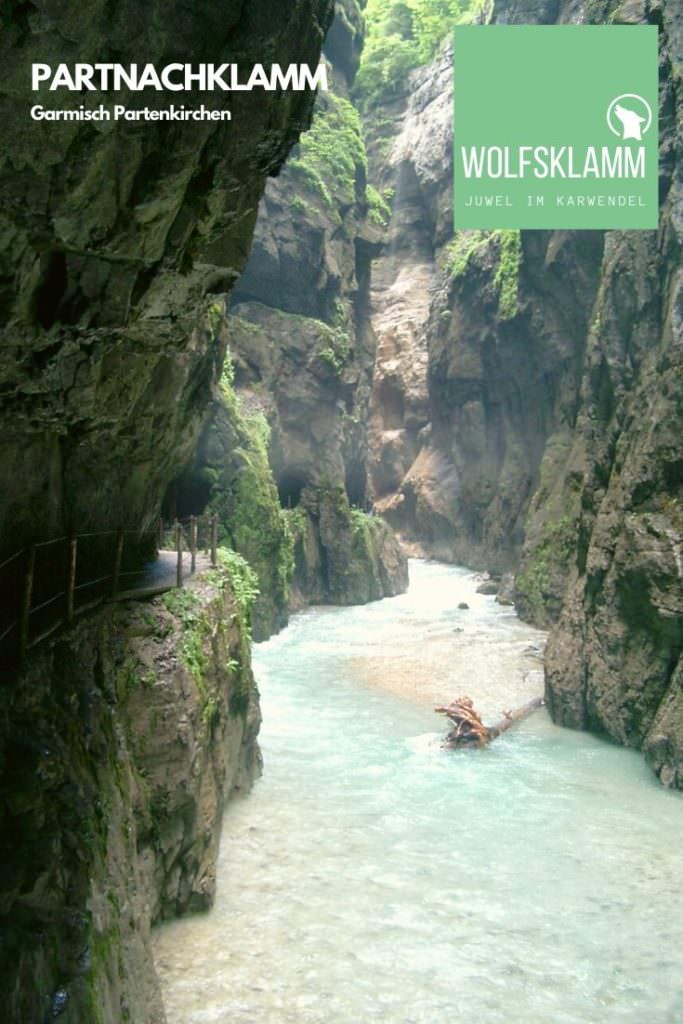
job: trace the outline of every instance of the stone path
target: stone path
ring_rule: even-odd
[[[176,587],[177,579],[177,555],[176,551],[161,550],[156,560],[147,564],[142,575],[136,578],[135,585],[126,590],[119,592],[116,596],[116,601],[151,597],[168,591]],[[210,556],[198,552],[196,560],[196,573],[201,572],[211,568]],[[191,573],[191,554],[186,552],[183,556],[183,573],[185,581],[192,578]]]

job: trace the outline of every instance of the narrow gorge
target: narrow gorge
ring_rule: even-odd
[[[505,581],[522,618],[551,630],[546,667],[546,695],[553,720],[573,728],[585,728],[643,751],[664,785],[681,788],[683,747],[681,518],[682,346],[678,313],[681,297],[678,170],[681,116],[678,85],[682,11],[678,3],[511,3],[500,0],[489,9],[492,24],[657,24],[660,34],[660,232],[470,231],[452,234],[452,52],[447,42],[431,64],[402,78],[397,89],[381,86],[382,48],[365,70],[358,99],[365,118],[372,181],[393,203],[383,251],[373,268],[372,320],[378,340],[371,407],[369,476],[376,507],[401,534],[429,555],[486,570]]]
[[[351,827],[360,849],[364,805],[384,771],[372,758],[357,794],[346,784],[364,758],[335,728],[377,743],[407,788],[415,821],[427,796],[438,807],[439,768],[430,762],[426,786],[366,721],[376,709],[411,742],[424,721],[372,689],[446,702],[445,682],[482,694],[486,712],[544,693],[550,719],[523,740],[515,785],[533,790],[533,773],[554,780],[553,742],[570,788],[562,792],[591,837],[600,794],[580,800],[598,744],[588,735],[640,751],[663,789],[654,802],[663,823],[662,873],[642,897],[663,913],[675,834],[676,790],[683,790],[683,279],[681,275],[682,0],[259,0],[207,3],[9,0],[0,12],[0,109],[6,142],[0,164],[0,419],[0,684],[0,974],[9,1024],[184,1024],[182,984],[167,965],[178,955],[162,923],[210,909],[216,896],[220,839],[235,818],[248,900],[264,865],[251,843],[250,799],[224,811],[262,774],[260,686],[275,688],[274,790],[264,790],[262,811],[294,835],[292,773],[308,770],[276,737],[282,706],[296,716],[291,731],[333,799],[361,808]],[[660,45],[659,231],[453,230],[453,25],[657,25]],[[227,92],[211,99],[232,121],[160,123],[30,122],[32,62],[324,64],[329,89]],[[159,550],[191,542],[194,516],[214,525],[198,574],[134,599],[118,600],[117,580],[153,574]],[[624,751],[605,753],[608,792],[619,802],[632,785],[643,822],[619,815],[615,834],[656,854],[656,813],[645,812],[647,783]],[[257,1011],[275,1024],[365,1019],[373,1002],[296,1003],[301,964],[293,959],[282,1002],[264,1000]],[[649,964],[664,987],[651,1024],[674,1024],[671,963]],[[608,919],[618,932],[619,900],[607,853],[596,868],[609,894]],[[610,985],[597,971],[589,1002],[572,1004],[582,1024]],[[561,940],[570,972],[582,970],[588,924],[575,948]],[[48,101],[73,111],[107,97],[66,93]],[[168,96],[129,91],[129,107],[163,109]],[[402,1003],[381,975],[382,1002],[399,1024]],[[43,610],[53,606],[66,624],[42,640]],[[437,984],[434,999],[414,1010],[437,1017],[450,998]],[[527,1011],[563,1021],[555,1002],[530,1000]],[[504,770],[489,760],[480,779],[502,788]],[[301,820],[325,831],[327,810],[307,808]],[[434,861],[448,871],[449,848],[433,833]],[[413,855],[401,844],[396,874],[408,879]],[[501,1020],[494,984],[481,1021]],[[485,786],[467,778],[466,793],[486,807]],[[628,961],[636,975],[649,955],[638,945]],[[357,689],[333,704],[345,671]],[[379,782],[377,820],[393,814]],[[344,928],[364,940],[350,903]],[[360,993],[374,976],[361,952]],[[548,841],[546,857],[572,858],[571,852]],[[242,1020],[238,996],[220,1022]],[[478,833],[480,856],[496,858],[488,838]],[[649,991],[645,981],[632,1003],[642,1013]],[[241,886],[239,863],[230,873],[230,898]],[[463,872],[477,889],[486,883],[464,863]],[[238,938],[255,959],[247,925]],[[390,932],[401,913],[390,898]],[[582,884],[574,865],[566,884]]]

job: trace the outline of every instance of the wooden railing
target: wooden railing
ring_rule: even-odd
[[[5,667],[21,661],[28,651],[79,616],[106,602],[150,596],[183,586],[184,576],[195,573],[200,552],[215,566],[217,561],[218,521],[216,516],[193,516],[167,524],[160,520],[158,530],[144,532],[120,530],[74,534],[32,544],[16,552],[0,563],[0,665]],[[175,551],[175,563],[162,557]]]
[[[217,563],[218,529],[218,516],[190,516],[181,520],[176,519],[170,528],[160,522],[159,550],[174,550],[176,554],[176,587],[182,587],[185,573],[184,562],[184,553],[190,553],[190,574],[194,574],[197,566],[197,556],[203,548],[207,557],[210,556],[211,566],[215,567]],[[202,526],[205,526],[204,541],[202,545]]]

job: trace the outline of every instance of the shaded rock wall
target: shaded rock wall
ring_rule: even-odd
[[[293,551],[294,561],[290,592],[290,606],[295,609],[309,603],[346,605],[361,604],[402,593],[408,588],[408,568],[405,555],[391,528],[383,519],[350,508],[343,487],[305,488],[299,507],[284,514],[294,543]]]
[[[370,260],[378,232],[367,219],[365,152],[357,115],[346,95],[358,61],[345,60],[359,36],[351,33],[343,4],[337,10],[337,34],[326,51],[332,76],[335,89],[319,102],[312,130],[303,140],[278,180],[269,183],[257,225],[252,254],[234,297],[233,311],[239,320],[231,340],[238,389],[269,395],[268,417],[272,425],[271,461],[284,506],[297,504],[303,488],[343,487],[355,505],[365,504],[365,412],[370,390],[374,343],[366,315]]]
[[[8,1],[0,11],[2,154],[0,158],[0,557],[35,539],[122,526],[143,531],[155,522],[166,487],[194,450],[222,365],[228,339],[210,309],[229,291],[246,263],[265,178],[277,171],[312,114],[312,94],[238,93],[211,97],[232,110],[233,123],[35,123],[29,118],[31,62],[236,62],[243,67],[265,60],[316,65],[332,13],[332,0],[173,3]],[[0,724],[2,834],[2,946],[0,953],[4,1020],[40,1024],[59,1015],[64,1022],[162,1024],[164,1017],[148,947],[152,921],[209,904],[213,890],[214,859],[223,803],[231,791],[246,788],[258,767],[258,711],[243,630],[229,590],[216,577],[195,600],[181,596],[171,615],[163,606],[104,609],[31,656],[3,696]],[[148,93],[115,97],[131,107],[167,102]],[[84,97],[70,93],[60,104],[78,107]],[[86,102],[110,100],[94,93]]]
[[[562,724],[599,731],[626,745],[643,749],[662,782],[683,789],[683,547],[683,454],[683,337],[680,314],[682,297],[680,213],[683,201],[680,182],[680,56],[683,51],[683,8],[680,4],[645,6],[631,3],[613,11],[614,20],[632,22],[649,17],[660,25],[661,211],[659,232],[607,234],[599,289],[587,341],[579,416],[565,466],[556,470],[554,487],[574,526],[569,578],[559,622],[551,634],[547,658],[547,693],[553,717]],[[523,567],[535,565],[538,548],[528,546]],[[540,504],[536,514],[547,517],[547,505]]]
[[[210,906],[215,889],[215,863],[223,807],[230,794],[247,791],[261,764],[256,738],[260,719],[257,694],[250,667],[249,646],[227,574],[220,570],[150,603],[118,605],[95,614],[31,656],[20,678],[4,699],[0,719],[1,786],[0,903],[2,950],[0,961],[5,1020],[14,1024],[40,1024],[57,1016],[66,1023],[162,1024],[165,1019],[150,950],[150,926],[163,919]]]
[[[258,576],[259,593],[252,616],[254,638],[261,641],[287,624],[289,609],[289,584],[293,568],[293,542],[283,515],[268,456],[271,431],[260,402],[241,401],[234,389],[234,367],[228,356],[210,414],[192,463],[174,484],[169,495],[169,515],[183,517],[201,513],[218,515],[219,542],[239,552],[250,564]]]
[[[4,66],[0,102],[4,141],[0,173],[0,313],[3,324],[0,390],[3,453],[0,486],[0,551],[73,529],[117,527],[146,528],[158,513],[164,489],[193,450],[224,352],[204,329],[198,330],[207,293],[227,293],[245,265],[265,176],[276,172],[310,117],[314,97],[309,93],[224,93],[211,99],[232,109],[233,123],[36,123],[29,118],[31,61],[116,61],[164,64],[174,60],[235,61],[247,67],[274,53],[280,63],[316,63],[332,11],[331,0],[208,4],[119,3],[114,11],[102,0],[79,7],[65,0],[26,4],[11,0],[0,12],[0,57]],[[167,102],[160,93],[115,97],[131,106]],[[83,97],[69,93],[64,103],[77,106]],[[87,102],[98,103],[106,98],[92,93]]]

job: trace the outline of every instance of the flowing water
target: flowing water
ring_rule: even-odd
[[[469,693],[487,721],[542,690],[539,650],[544,638],[490,598],[475,594],[476,579],[458,568],[412,562],[409,594],[362,608],[311,610],[300,615],[284,633],[255,648],[253,661],[263,700],[265,774],[250,797],[231,805],[226,816],[219,863],[217,904],[211,914],[167,925],[156,934],[156,955],[170,1024],[426,1024],[450,1020],[492,1024],[682,1024],[683,915],[681,837],[683,801],[657,786],[639,755],[552,725],[544,709],[484,750],[449,754],[438,747],[445,723],[431,711],[431,702]]]

